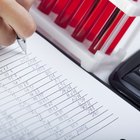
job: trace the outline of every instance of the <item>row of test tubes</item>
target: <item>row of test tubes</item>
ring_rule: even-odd
[[[39,3],[38,9],[45,14],[49,15],[52,12],[56,14],[57,15],[54,21],[56,24],[62,28],[66,29],[68,26],[72,28],[71,36],[76,40],[80,42],[84,42],[86,41],[91,42],[88,48],[89,51],[94,54],[99,50],[101,50],[106,54],[110,55],[113,51],[123,36],[134,20],[136,18],[133,16],[128,16],[111,2],[108,0],[41,0],[40,5]]]

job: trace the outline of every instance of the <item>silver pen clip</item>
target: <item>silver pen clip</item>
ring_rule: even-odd
[[[19,45],[22,50],[22,52],[23,50],[26,55],[27,53],[27,49],[25,48],[27,48],[26,44],[26,40],[23,38],[21,38],[17,36],[17,41]]]

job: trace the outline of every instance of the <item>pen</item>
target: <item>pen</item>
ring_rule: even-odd
[[[22,50],[22,52],[23,50],[25,54],[27,54],[26,45],[26,40],[23,38],[19,38],[21,37],[17,36],[17,41],[19,45]]]

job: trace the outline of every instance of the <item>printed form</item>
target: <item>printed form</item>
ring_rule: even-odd
[[[16,43],[10,47],[4,48],[0,47],[0,140],[94,140],[119,140],[123,139],[128,140],[140,140],[140,112],[126,102],[82,69],[65,56],[44,39],[35,33],[27,42],[28,48],[27,47],[28,52],[26,56]]]

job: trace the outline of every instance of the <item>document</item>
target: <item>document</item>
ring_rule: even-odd
[[[14,44],[6,48],[1,47],[0,50],[0,140],[140,140],[140,112],[133,107],[88,73],[78,66],[63,54],[47,41],[37,34],[35,33],[32,37],[27,40],[27,52],[26,56],[17,43]]]

